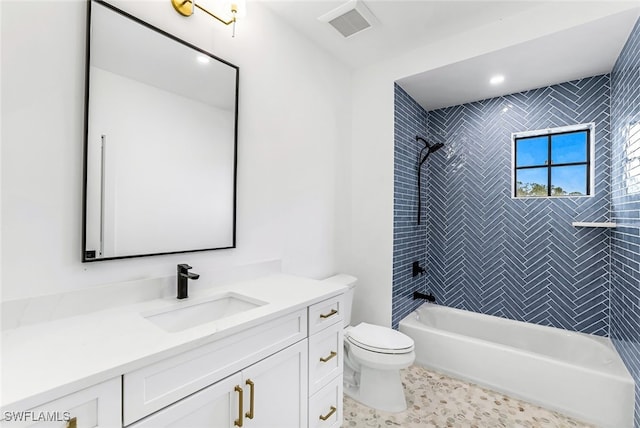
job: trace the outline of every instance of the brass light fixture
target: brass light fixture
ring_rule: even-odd
[[[187,17],[193,15],[196,7],[208,15],[225,25],[229,25],[233,24],[233,30],[232,37],[235,37],[235,25],[237,20],[239,9],[239,2],[232,1],[229,6],[229,11],[231,15],[231,18],[226,20],[222,18],[215,13],[196,3],[196,0],[170,0],[175,10],[180,14]]]

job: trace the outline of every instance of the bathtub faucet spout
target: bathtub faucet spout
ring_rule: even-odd
[[[431,293],[427,294],[421,293],[417,291],[414,291],[413,296],[413,300],[422,299],[426,300],[429,302],[434,303],[436,302],[436,298]]]

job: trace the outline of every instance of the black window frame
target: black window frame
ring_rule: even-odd
[[[550,130],[542,131],[539,133],[528,133],[520,136],[516,133],[513,137],[513,184],[512,197],[517,198],[571,197],[579,197],[592,196],[592,137],[592,133],[595,131],[593,125],[584,126],[582,125],[566,128],[574,128],[556,131]],[[571,166],[579,166],[582,165],[586,166],[586,195],[552,195],[552,188],[551,183],[552,173],[552,168],[556,167]],[[552,138],[559,135],[585,133],[586,131],[586,161],[582,162],[574,162],[552,163]],[[535,168],[547,168],[547,195],[543,196],[526,196],[518,195],[518,170],[533,169]],[[518,141],[542,137],[547,137],[547,158],[545,164],[528,165],[517,167]]]

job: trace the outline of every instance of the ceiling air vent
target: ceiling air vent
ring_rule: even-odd
[[[347,38],[371,27],[375,23],[375,18],[362,1],[355,0],[351,0],[343,5],[318,18],[320,21],[329,23],[343,36]]]

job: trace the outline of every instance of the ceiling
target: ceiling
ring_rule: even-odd
[[[576,27],[497,51],[398,80],[398,84],[418,102],[427,111],[436,109],[552,85],[591,76],[609,73],[612,69],[637,18],[637,13],[620,13]],[[506,78],[502,84],[491,85],[489,81],[494,75],[502,75]]]
[[[464,1],[450,0],[446,1],[418,0],[366,0],[362,1],[378,21],[370,28],[349,38],[345,38],[332,27],[317,18],[344,4],[348,0],[263,0],[263,4],[292,26],[345,63],[354,68],[362,67],[416,48],[422,45],[444,39],[455,34],[534,8],[540,1]]]
[[[404,78],[397,81],[413,98],[427,110],[451,106],[610,72],[640,13],[637,2],[629,2],[627,10],[521,44]],[[489,24],[522,14],[531,18],[531,12],[542,5],[553,6],[553,2],[529,1],[500,1],[478,0],[469,1],[397,0],[363,0],[377,20],[372,27],[349,38],[344,38],[331,26],[317,19],[347,1],[327,0],[262,0],[264,5],[289,24],[344,63],[355,69],[393,58],[413,50]],[[488,83],[489,78],[498,73],[505,76],[504,84],[493,86]],[[572,1],[571,5],[579,9],[581,1]],[[549,17],[540,14],[541,21]]]

